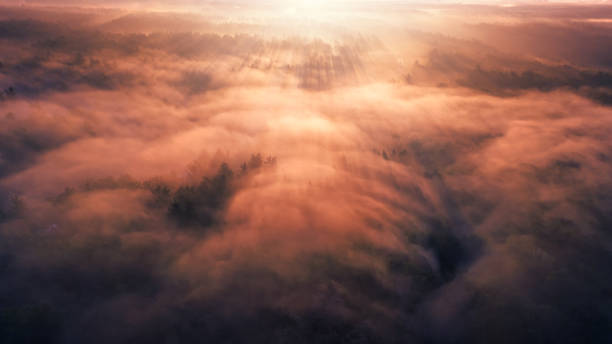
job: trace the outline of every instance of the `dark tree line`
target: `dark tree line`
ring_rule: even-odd
[[[119,189],[130,190],[144,189],[149,191],[151,195],[146,204],[151,209],[165,212],[170,219],[185,227],[208,227],[214,225],[218,220],[219,214],[225,206],[227,202],[239,187],[241,181],[251,173],[262,168],[274,166],[277,158],[271,156],[265,157],[260,154],[253,154],[249,160],[242,163],[236,173],[227,163],[222,163],[214,175],[204,176],[198,183],[181,185],[177,187],[160,179],[153,179],[142,182],[127,176],[100,178],[86,181],[78,187],[66,187],[64,191],[48,200],[55,205],[59,206],[68,202],[75,193],[82,192],[91,192],[101,190],[115,190]]]

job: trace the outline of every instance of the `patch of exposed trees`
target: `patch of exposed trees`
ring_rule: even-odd
[[[235,172],[227,163],[221,163],[219,167],[215,173],[203,177],[199,182],[183,184],[178,186],[173,185],[159,178],[143,181],[139,181],[127,176],[101,178],[87,181],[83,183],[78,187],[68,187],[61,193],[50,199],[54,205],[61,206],[69,201],[74,194],[79,193],[118,189],[131,190],[148,190],[151,196],[146,202],[147,207],[153,210],[164,211],[169,219],[185,227],[210,227],[219,221],[219,215],[231,197],[239,188],[244,179],[261,169],[270,168],[276,165],[276,158],[271,156],[265,157],[260,154],[253,154],[251,158],[240,165]]]

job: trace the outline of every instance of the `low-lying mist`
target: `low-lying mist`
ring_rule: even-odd
[[[596,14],[607,16],[608,7],[517,7],[469,6],[383,7],[368,15],[367,7],[341,23],[303,19],[292,26],[274,15],[269,23],[248,7],[237,17],[220,4],[215,15],[109,9],[6,7],[0,19],[0,343],[606,343],[612,340],[612,61],[607,46],[612,46],[610,23],[590,20]]]

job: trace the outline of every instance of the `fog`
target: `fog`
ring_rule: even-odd
[[[99,3],[95,6],[5,6],[0,11],[0,343],[610,343],[612,312],[612,77],[610,9],[607,5],[429,5],[387,4],[281,5],[210,3],[179,9],[159,3],[156,8]]]

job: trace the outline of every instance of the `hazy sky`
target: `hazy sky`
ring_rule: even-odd
[[[10,5],[17,4],[60,4],[83,5],[95,5],[128,6],[139,5],[143,6],[150,5],[172,5],[170,6],[183,5],[198,6],[213,3],[238,4],[247,4],[251,5],[264,4],[274,4],[284,6],[302,5],[315,3],[324,4],[345,4],[366,3],[409,4],[413,3],[422,4],[507,4],[511,3],[518,4],[543,4],[547,3],[604,4],[610,3],[610,0],[585,0],[581,1],[567,0],[548,1],[544,0],[470,0],[466,1],[452,0],[356,0],[333,0],[329,1],[285,0],[270,0],[262,1],[240,0],[181,0],[175,1],[153,0],[122,1],[120,0],[85,0],[81,1],[73,0],[0,0],[0,4]]]

